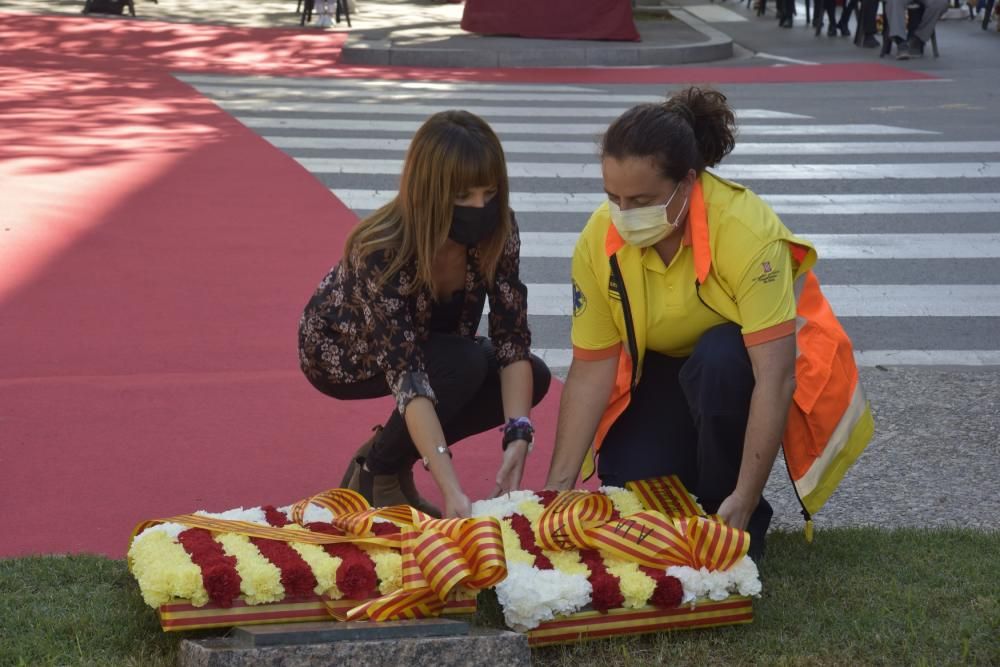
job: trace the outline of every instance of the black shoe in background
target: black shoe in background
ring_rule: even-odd
[[[861,46],[864,48],[881,48],[881,43],[872,35],[866,35],[863,41]]]

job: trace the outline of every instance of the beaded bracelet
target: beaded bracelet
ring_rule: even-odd
[[[504,433],[502,444],[502,449],[506,451],[510,443],[519,440],[525,440],[528,444],[528,452],[532,451],[534,430],[530,420],[526,417],[511,418],[502,429]]]

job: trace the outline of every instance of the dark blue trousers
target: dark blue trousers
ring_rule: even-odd
[[[711,329],[702,336],[689,358],[674,358],[646,350],[641,378],[627,408],[610,429],[602,445],[598,462],[598,474],[603,484],[617,486],[640,479],[676,474],[710,514],[715,512],[721,503],[735,488],[740,468],[751,397],[755,383],[750,360],[738,325],[726,324]],[[751,527],[762,522],[765,533],[773,511],[763,499],[751,519]]]

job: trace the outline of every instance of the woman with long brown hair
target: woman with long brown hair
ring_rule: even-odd
[[[527,322],[527,290],[519,277],[519,234],[509,203],[509,187],[503,150],[497,137],[483,120],[465,111],[444,111],[429,118],[415,135],[407,152],[397,197],[357,225],[346,240],[343,258],[323,280],[304,311],[298,336],[301,368],[314,387],[334,398],[349,400],[394,395],[397,409],[353,457],[341,485],[361,492],[375,507],[408,504],[438,517],[442,513],[416,493],[411,467],[421,459],[443,493],[445,516],[467,516],[470,505],[451,464],[449,446],[473,434],[504,425],[503,454],[494,492],[503,493],[518,488],[533,435],[529,411],[547,393],[551,373],[539,358],[530,354],[531,337]],[[475,336],[488,297],[489,301],[489,339]]]

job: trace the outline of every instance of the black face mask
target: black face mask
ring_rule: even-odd
[[[501,221],[499,196],[495,195],[481,208],[457,205],[453,207],[453,219],[449,234],[449,238],[462,245],[473,246],[490,236],[499,225]]]

